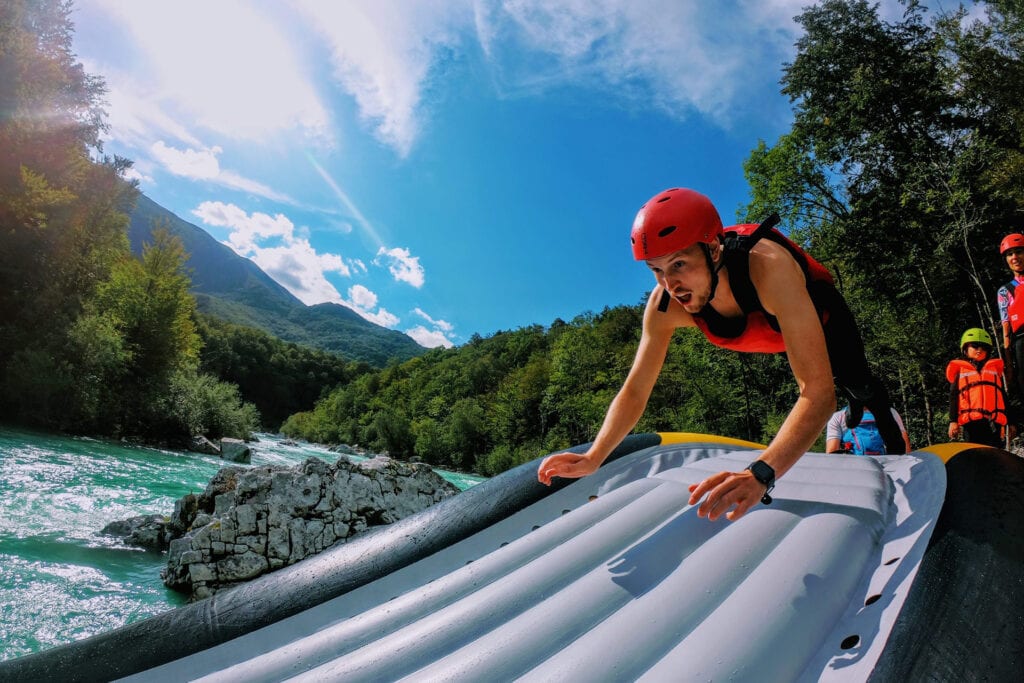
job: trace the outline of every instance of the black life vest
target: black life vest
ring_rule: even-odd
[[[728,318],[720,314],[709,304],[701,311],[693,316],[695,324],[712,344],[740,352],[775,353],[786,351],[778,320],[764,310],[749,274],[749,252],[759,240],[767,239],[784,247],[794,258],[803,270],[814,301],[815,283],[834,284],[832,276],[827,269],[774,227],[779,217],[774,214],[761,224],[743,224],[726,227],[721,238],[723,246],[721,266],[728,272],[732,293],[744,315],[737,318]],[[665,290],[659,303],[659,310],[666,311],[672,296]],[[827,320],[828,312],[816,302],[823,324]]]

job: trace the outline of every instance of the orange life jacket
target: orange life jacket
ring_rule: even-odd
[[[1005,393],[1002,383],[1002,376],[1004,365],[1002,359],[994,358],[986,361],[979,370],[972,362],[962,359],[955,359],[949,362],[946,369],[947,380],[956,384],[959,393],[957,422],[961,425],[978,420],[990,420],[1000,425],[1007,425]]]
[[[1017,296],[1016,288],[1018,284],[1016,278],[1005,285],[1010,295],[1010,302],[1007,309],[1007,315],[1011,331],[1016,336],[1023,325],[1024,327],[1024,294]]]

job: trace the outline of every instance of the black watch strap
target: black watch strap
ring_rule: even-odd
[[[747,467],[746,469],[752,472],[753,476],[767,488],[760,502],[766,505],[771,504],[773,499],[769,494],[775,488],[775,473],[773,468],[765,462],[761,460],[756,460]]]

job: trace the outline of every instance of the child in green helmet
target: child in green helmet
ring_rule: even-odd
[[[950,361],[946,369],[946,377],[951,384],[949,438],[954,440],[962,433],[965,441],[999,448],[1003,446],[1008,423],[1006,394],[1003,382],[1003,360],[993,356],[993,341],[988,332],[980,328],[970,328],[963,333],[960,344],[961,357]]]

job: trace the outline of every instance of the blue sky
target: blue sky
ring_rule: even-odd
[[[74,49],[88,72],[106,79],[109,132],[103,151],[134,159],[133,175],[148,196],[252,260],[305,303],[341,302],[378,324],[406,332],[426,347],[463,343],[470,338],[640,301],[654,283],[646,267],[632,261],[627,238],[633,215],[646,198],[667,187],[688,186],[710,195],[728,224],[748,197],[741,164],[761,138],[770,143],[789,128],[791,108],[779,91],[782,64],[792,58],[798,28],[793,19],[808,0],[376,0],[372,2],[189,0],[170,2],[77,1]],[[885,0],[882,12],[894,17],[899,3]]]

